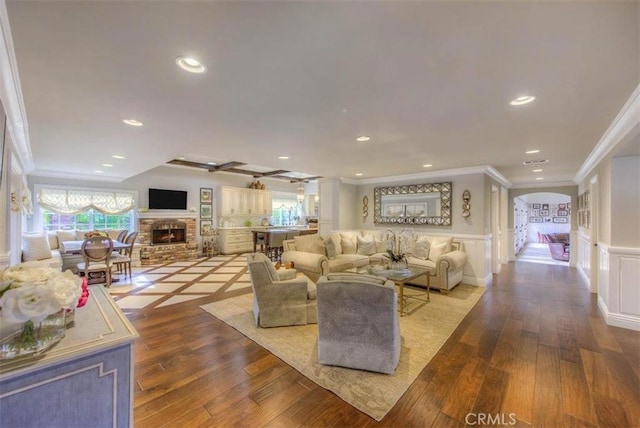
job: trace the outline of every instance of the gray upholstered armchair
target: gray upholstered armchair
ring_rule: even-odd
[[[269,327],[299,325],[317,323],[316,292],[316,285],[302,273],[296,273],[295,269],[281,270],[276,270],[270,260],[263,253],[256,253],[247,255],[248,268],[253,291],[253,309],[256,325],[263,327]]]
[[[401,340],[397,304],[397,297],[393,282],[380,277],[345,273],[337,273],[321,277],[317,284],[318,328],[318,357],[321,364],[338,366],[391,374],[395,371],[399,361],[401,346]]]

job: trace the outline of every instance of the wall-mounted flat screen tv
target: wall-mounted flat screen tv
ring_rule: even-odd
[[[183,210],[187,209],[187,191],[170,190],[149,188],[149,209],[178,209]]]

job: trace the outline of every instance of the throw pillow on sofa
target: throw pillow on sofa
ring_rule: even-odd
[[[23,234],[22,239],[22,253],[23,261],[34,261],[47,259],[52,257],[50,248],[49,247],[48,239],[46,235],[40,233],[36,234]]]
[[[362,255],[372,255],[376,253],[376,243],[373,236],[364,237],[360,236],[357,236],[357,254]]]
[[[326,248],[324,242],[321,237],[317,234],[312,234],[308,235],[295,236],[294,238],[296,250],[304,252],[314,253],[324,255],[326,255]]]
[[[59,243],[60,246],[62,242],[68,241],[72,241],[81,240],[85,238],[82,238],[78,239],[76,235],[76,231],[70,230],[72,231],[62,230],[57,230],[56,233]]]
[[[401,233],[399,238],[399,242],[400,252],[408,256],[413,255],[415,251],[415,245],[416,241],[414,235],[409,233]]]
[[[376,239],[375,241],[376,249],[376,253],[386,253],[388,248],[388,243],[386,239],[380,238],[382,239]]]
[[[415,243],[415,247],[414,256],[419,259],[426,260],[429,258],[430,249],[431,245],[429,239],[425,236],[421,236],[416,239]]]
[[[357,254],[357,237],[361,235],[357,232],[340,232],[341,240],[342,254]]]
[[[335,259],[337,253],[338,255],[335,241],[335,237],[331,236],[324,240],[326,250],[326,254],[329,259],[331,260]]]
[[[441,255],[447,253],[451,251],[451,246],[453,237],[439,237],[435,238],[432,238],[431,243],[429,254],[429,260],[436,262],[437,258]]]

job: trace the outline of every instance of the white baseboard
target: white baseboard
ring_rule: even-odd
[[[583,280],[587,290],[590,290],[590,280],[588,276],[585,271],[584,271],[582,266],[578,264],[576,267],[578,272]]]
[[[629,329],[637,331],[640,331],[640,318],[626,315],[618,314],[614,314],[609,312],[607,306],[601,297],[599,296],[597,300],[599,309],[605,320],[608,325]]]
[[[462,283],[466,284],[471,285],[486,287],[492,284],[493,280],[493,274],[489,274],[485,279],[480,279],[474,276],[467,275],[463,275],[463,278]]]

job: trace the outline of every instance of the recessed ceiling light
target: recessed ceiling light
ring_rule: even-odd
[[[356,141],[361,142],[366,142],[370,140],[371,138],[368,136],[360,136],[356,138]]]
[[[423,164],[422,166],[425,168],[429,168],[433,166],[432,164]]]
[[[124,119],[123,122],[128,125],[132,126],[139,127],[143,126],[143,123],[137,120],[133,119]]]
[[[117,159],[126,159],[125,156],[119,155],[113,155],[112,158]]]
[[[216,163],[211,161],[207,162],[208,165],[216,165]]]
[[[354,175],[358,176],[362,176],[364,174],[362,173],[357,173]]]
[[[176,64],[185,71],[198,74],[206,72],[206,67],[201,63],[197,60],[191,57],[182,56],[175,59]]]
[[[113,166],[112,164],[104,163],[103,162],[102,166],[107,167],[113,167]]]
[[[278,159],[283,160],[288,160],[289,158],[289,156],[278,156]]]
[[[541,172],[544,170],[542,169],[533,169],[532,172],[536,173]]]
[[[524,153],[528,154],[535,154],[540,152],[539,148],[534,150],[529,150]]]
[[[518,106],[523,105],[530,103],[535,100],[534,96],[525,95],[527,96],[521,96],[511,101],[510,100],[510,105],[514,106]]]
[[[186,158],[182,156],[181,156],[176,159],[180,160],[185,160]]]
[[[104,172],[101,170],[94,170],[94,173],[101,174]]]
[[[544,180],[544,177],[538,177],[535,179],[539,181],[540,180]]]

